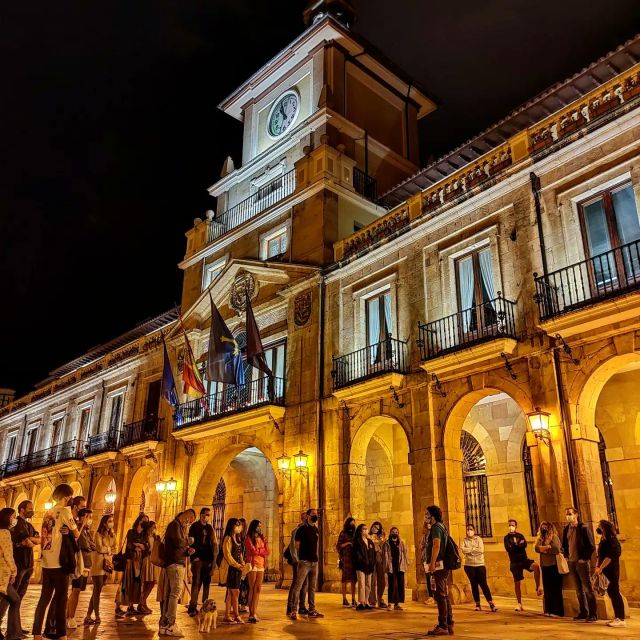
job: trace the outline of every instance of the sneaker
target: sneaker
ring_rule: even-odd
[[[363,604],[359,604],[356,606],[356,610],[360,611],[365,609],[365,606]]]
[[[589,623],[596,622],[597,620],[597,616],[588,616],[590,617],[586,618],[585,623]]]
[[[165,633],[166,636],[178,637],[184,637],[184,634],[177,624],[174,623],[174,624],[166,628]]]
[[[481,611],[481,606],[480,604],[476,604],[474,610],[477,611]]]
[[[134,607],[129,607],[126,612],[125,615],[125,616],[130,617],[134,617],[138,615],[138,613]]]
[[[364,607],[367,610],[371,610],[373,607],[369,604],[365,604]]]
[[[115,613],[115,618],[118,619],[124,618],[125,614],[125,613],[122,609],[118,608],[116,608]]]
[[[397,605],[394,605],[394,610],[401,611],[403,610],[403,606],[402,608],[399,604],[395,604]]]
[[[381,600],[378,606],[378,607],[382,609],[387,607],[386,603],[382,600]]]
[[[438,625],[437,625],[432,629],[427,632],[427,636],[440,636],[449,635],[449,629],[446,627],[442,627]]]
[[[493,612],[497,612],[498,610],[498,609],[494,603],[492,601],[490,604],[489,602],[490,608],[490,610]]]
[[[325,617],[324,615],[317,611],[310,611],[308,615],[309,619],[310,618],[320,619]]]
[[[298,609],[298,614],[301,615],[307,615],[309,614],[309,610],[303,607]]]
[[[428,597],[426,601],[425,600],[425,604],[430,605],[436,604],[435,603],[435,601],[433,597]]]
[[[167,632],[167,627],[163,626],[159,626],[159,630],[158,635],[161,636],[167,635],[166,630]]]
[[[576,616],[574,616],[573,620],[575,621],[586,620],[587,618],[586,614],[581,613]]]
[[[248,619],[248,623],[254,624],[257,623],[257,619],[254,617],[250,616]]]
[[[518,603],[515,608],[515,611],[518,612],[522,612],[524,609],[522,604],[520,603]]]
[[[342,605],[346,607],[350,607],[351,606],[346,598],[343,598],[343,600]]]
[[[289,618],[293,621],[297,620],[297,615],[295,611],[293,611],[289,614]]]
[[[66,623],[66,627],[71,630],[73,630],[77,629],[77,624],[75,618],[67,618]]]
[[[623,620],[616,618],[611,621],[607,622],[607,626],[617,628],[625,627],[627,623]]]

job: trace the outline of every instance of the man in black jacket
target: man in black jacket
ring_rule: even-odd
[[[191,546],[194,550],[191,556],[192,585],[190,602],[187,613],[191,616],[196,616],[199,592],[202,586],[202,603],[208,599],[211,580],[211,570],[217,551],[218,544],[214,530],[209,522],[211,511],[207,506],[200,510],[200,518],[189,528],[189,537],[193,539]]]
[[[576,594],[579,602],[580,612],[573,620],[583,620],[589,623],[597,620],[596,600],[592,584],[591,558],[595,550],[595,544],[591,529],[580,520],[579,512],[573,507],[566,508],[567,524],[564,529],[562,542],[563,552],[568,561],[570,572],[574,577],[576,584]]]

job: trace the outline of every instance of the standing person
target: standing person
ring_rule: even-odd
[[[15,588],[15,583],[18,571],[14,558],[13,546],[10,529],[16,525],[15,510],[10,508],[2,508],[0,512],[0,597],[8,603],[9,615],[8,613],[7,640],[20,640],[22,636],[22,630],[19,622],[20,618],[19,608],[21,600]]]
[[[427,542],[426,555],[428,559],[428,571],[433,578],[432,588],[434,588],[435,598],[438,608],[438,624],[431,630],[427,632],[427,636],[452,635],[454,625],[452,604],[449,598],[448,583],[450,570],[444,568],[443,558],[449,534],[442,520],[442,510],[436,505],[432,505],[427,508],[425,517],[430,529],[429,537]]]
[[[297,529],[295,536],[295,546],[298,559],[298,570],[295,583],[289,594],[289,618],[296,621],[300,594],[304,582],[308,579],[309,618],[323,618],[324,616],[315,609],[315,595],[319,557],[318,552],[319,535],[317,523],[318,519],[318,511],[310,507],[307,511],[307,521]]]
[[[562,546],[564,554],[568,561],[570,572],[574,577],[576,585],[576,593],[580,609],[579,613],[573,620],[583,620],[588,623],[596,621],[597,617],[596,600],[592,584],[591,557],[596,549],[591,529],[581,521],[579,512],[573,507],[568,507],[566,511],[567,524],[563,531]]]
[[[84,625],[100,624],[100,596],[105,582],[113,572],[112,558],[116,550],[116,541],[114,529],[114,519],[113,514],[107,514],[102,516],[94,537],[95,549],[93,555],[90,573],[93,585],[93,589],[88,609],[84,621]],[[95,612],[95,619],[90,618]]]
[[[295,542],[295,537],[299,528],[305,524],[308,517],[306,511],[302,511],[300,518],[300,522],[292,532],[289,545],[283,554],[292,567],[292,577],[287,600],[287,610],[286,615],[289,616],[290,612],[290,603],[293,600],[292,595],[293,588],[296,582],[298,563],[297,548]],[[301,615],[308,615],[308,609],[305,605],[307,600],[308,586],[308,576],[301,586],[299,598],[299,606],[298,613]]]
[[[147,543],[148,547],[148,552],[142,557],[141,578],[142,586],[140,600],[137,608],[138,612],[144,615],[152,614],[152,610],[148,607],[147,602],[149,596],[154,586],[158,583],[160,571],[160,567],[154,565],[151,561],[151,556],[154,546],[160,543],[160,538],[156,532],[156,523],[152,521],[143,522],[143,536]]]
[[[81,557],[82,562],[78,564],[77,570],[71,582],[72,587],[67,606],[67,629],[77,629],[77,624],[75,618],[80,592],[86,590],[88,578],[92,564],[92,555],[95,550],[95,544],[90,530],[92,522],[92,510],[85,507],[80,509],[75,523],[83,530],[78,540],[79,554]]]
[[[240,618],[238,602],[240,586],[244,564],[243,546],[241,542],[242,524],[239,519],[231,518],[227,523],[222,542],[222,560],[220,568],[220,580],[225,584],[227,589],[225,597],[225,615],[222,623],[229,624],[241,624],[245,622]]]
[[[188,527],[195,521],[196,515],[192,508],[178,514],[167,527],[164,539],[165,588],[162,615],[159,622],[159,635],[164,635],[176,637],[180,637],[184,635],[176,623],[178,602],[183,589],[183,584],[186,571],[186,559],[193,551],[187,536]]]
[[[408,565],[408,557],[407,548],[403,540],[400,538],[399,529],[395,526],[391,528],[389,537],[383,546],[383,555],[384,569],[388,578],[388,591],[389,609],[393,605],[394,610],[402,610],[401,603],[404,603],[405,597],[405,575]]]
[[[239,601],[239,612],[244,613],[248,612],[249,589],[248,576],[245,576],[241,578],[238,603]],[[240,542],[244,554],[245,543],[247,532],[247,522],[245,518],[239,518],[240,522],[242,526],[242,530],[240,536]]]
[[[263,533],[261,521],[253,520],[249,526],[245,542],[245,561],[251,565],[251,569],[248,575],[249,589],[249,614],[248,623],[256,623],[258,620],[256,614],[266,566],[266,560],[270,553],[267,541]]]
[[[612,523],[606,520],[600,520],[599,525],[596,531],[601,537],[598,547],[596,574],[603,574],[610,580],[607,589],[614,611],[614,619],[606,624],[611,627],[617,628],[626,627],[624,603],[619,589],[621,546],[614,527]]]
[[[428,572],[429,561],[426,557],[426,550],[430,529],[430,525],[425,521],[423,524],[422,534],[419,546],[419,553],[422,560],[426,580],[427,598],[424,604],[434,604],[434,593],[432,589],[430,575]]]
[[[381,609],[386,609],[386,605],[383,598],[385,589],[385,563],[383,555],[383,549],[387,539],[383,526],[379,521],[372,523],[370,530],[370,537],[374,545],[376,554],[376,558],[374,570],[372,576],[371,589],[369,603],[373,607],[377,607]]]
[[[121,603],[128,605],[126,616],[131,617],[137,615],[136,606],[139,603],[142,591],[142,579],[141,574],[143,557],[148,554],[149,550],[148,542],[145,538],[144,529],[144,524],[148,519],[145,514],[140,513],[127,533],[125,550],[126,558],[126,565],[121,586]]]
[[[190,558],[191,562],[192,582],[190,603],[188,609],[188,613],[191,617],[196,615],[199,592],[202,586],[202,603],[208,599],[214,558],[216,553],[217,542],[214,530],[209,522],[211,513],[210,507],[203,507],[200,512],[199,520],[193,523],[189,530],[189,537],[193,538],[192,546],[194,550]]]
[[[480,594],[479,592],[481,588],[483,593],[492,612],[498,612],[492,599],[492,595],[487,583],[487,578],[484,554],[484,543],[481,537],[476,535],[474,524],[470,523],[466,525],[466,537],[462,540],[461,549],[464,556],[464,571],[468,578],[470,583],[476,611],[481,611]]]
[[[523,611],[521,590],[521,583],[524,579],[524,571],[533,572],[537,594],[542,596],[542,591],[540,587],[540,569],[538,564],[533,560],[528,558],[526,549],[527,542],[523,534],[517,531],[517,521],[511,518],[508,522],[509,531],[504,537],[504,547],[508,554],[510,562],[510,570],[512,574],[514,582],[514,588],[517,602],[515,610],[517,613]]]
[[[552,617],[564,617],[564,610],[562,594],[563,577],[558,570],[557,558],[561,551],[561,543],[554,526],[550,521],[543,521],[540,525],[538,536],[535,545],[535,551],[540,554],[540,563],[542,578],[544,615]]]
[[[18,504],[18,514],[15,525],[11,530],[11,536],[13,547],[13,555],[17,570],[15,581],[13,585],[21,601],[24,597],[33,571],[34,563],[34,547],[40,545],[40,536],[28,520],[34,516],[33,502],[26,500]],[[0,602],[0,621],[1,623],[9,606],[9,601],[4,597]],[[20,606],[18,606],[16,628],[20,634],[22,628],[20,617]],[[7,634],[11,640],[13,639]]]
[[[353,543],[356,530],[356,523],[354,517],[347,517],[344,523],[342,531],[340,532],[336,546],[339,556],[343,602],[343,606],[351,606],[355,607],[356,576],[353,566]],[[351,593],[351,605],[349,605],[346,594],[347,585],[350,585]]]
[[[353,542],[353,566],[356,573],[358,596],[358,601],[357,610],[372,609],[369,600],[371,587],[372,575],[375,568],[375,547],[369,536],[369,530],[367,524],[360,524],[356,530]]]
[[[55,506],[45,514],[42,529],[42,584],[40,597],[34,613],[33,632],[34,640],[42,640],[42,627],[47,610],[52,601],[52,609],[55,613],[56,631],[59,640],[66,640],[67,636],[66,623],[66,611],[69,581],[69,575],[66,568],[61,567],[60,554],[63,542],[62,537],[66,534],[71,535],[77,540],[81,532],[74,520],[69,506],[74,492],[71,486],[63,483],[57,486],[54,490],[52,496]]]

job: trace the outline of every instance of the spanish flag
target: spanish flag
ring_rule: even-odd
[[[184,332],[185,341],[184,356],[182,375],[184,385],[183,392],[190,397],[198,398],[206,395],[206,390],[203,383],[202,378],[198,370],[186,332]]]

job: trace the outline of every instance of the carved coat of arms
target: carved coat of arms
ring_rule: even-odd
[[[252,274],[248,272],[244,272],[237,275],[231,288],[230,302],[230,306],[240,314],[245,311],[247,299],[252,300],[256,293],[256,282]]]
[[[298,295],[294,300],[294,322],[297,327],[302,327],[306,325],[310,318],[312,306],[312,300],[311,291],[307,291]]]

